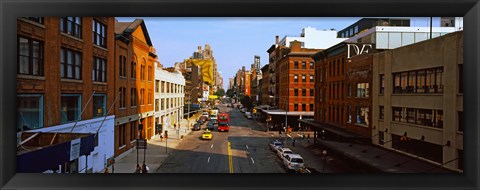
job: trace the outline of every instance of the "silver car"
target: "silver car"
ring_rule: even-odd
[[[288,154],[283,157],[283,163],[286,169],[291,170],[299,171],[304,168],[304,161],[302,157],[298,154]]]

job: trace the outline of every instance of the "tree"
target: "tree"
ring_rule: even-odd
[[[215,94],[216,95],[219,97],[223,97],[225,94],[225,93],[224,89],[220,88],[220,90],[219,88]]]
[[[228,89],[226,93],[227,96],[231,98],[233,98],[234,94],[234,91],[232,89]]]
[[[242,105],[248,109],[249,110],[253,108],[253,105],[251,100],[249,96],[247,95],[245,96],[241,99],[241,101]]]

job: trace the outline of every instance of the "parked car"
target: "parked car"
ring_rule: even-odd
[[[285,157],[287,154],[293,154],[293,151],[291,149],[287,148],[281,148],[277,149],[277,155],[281,158]]]
[[[298,171],[304,168],[304,161],[302,157],[298,154],[288,154],[283,157],[283,163],[286,169],[291,170]]]
[[[270,148],[272,151],[276,151],[278,147],[279,148],[280,146],[280,148],[283,147],[282,141],[281,143],[279,140],[273,140],[270,144]]]
[[[191,130],[200,130],[201,128],[201,124],[197,122],[197,124],[196,122],[193,126],[193,129]]]
[[[245,112],[245,117],[248,119],[253,119],[251,112]]]
[[[213,131],[214,130],[214,126],[215,124],[213,120],[211,120],[207,123],[206,128],[208,130]]]

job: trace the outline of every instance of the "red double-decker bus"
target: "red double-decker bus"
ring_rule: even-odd
[[[217,126],[218,131],[229,131],[229,126],[230,118],[228,114],[228,113],[223,112],[219,114],[218,115],[218,128]]]

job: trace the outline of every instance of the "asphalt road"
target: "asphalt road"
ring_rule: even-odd
[[[159,173],[284,173],[286,172],[281,163],[280,159],[276,157],[276,154],[270,150],[268,145],[271,140],[271,136],[251,120],[246,119],[236,108],[230,108],[226,104],[218,106],[221,112],[224,111],[229,113],[231,119],[229,132],[218,132],[215,127],[212,140],[202,140],[201,137],[205,125],[202,126],[202,130],[196,131],[184,138],[183,142],[179,144],[177,148],[164,162],[156,172]]]

